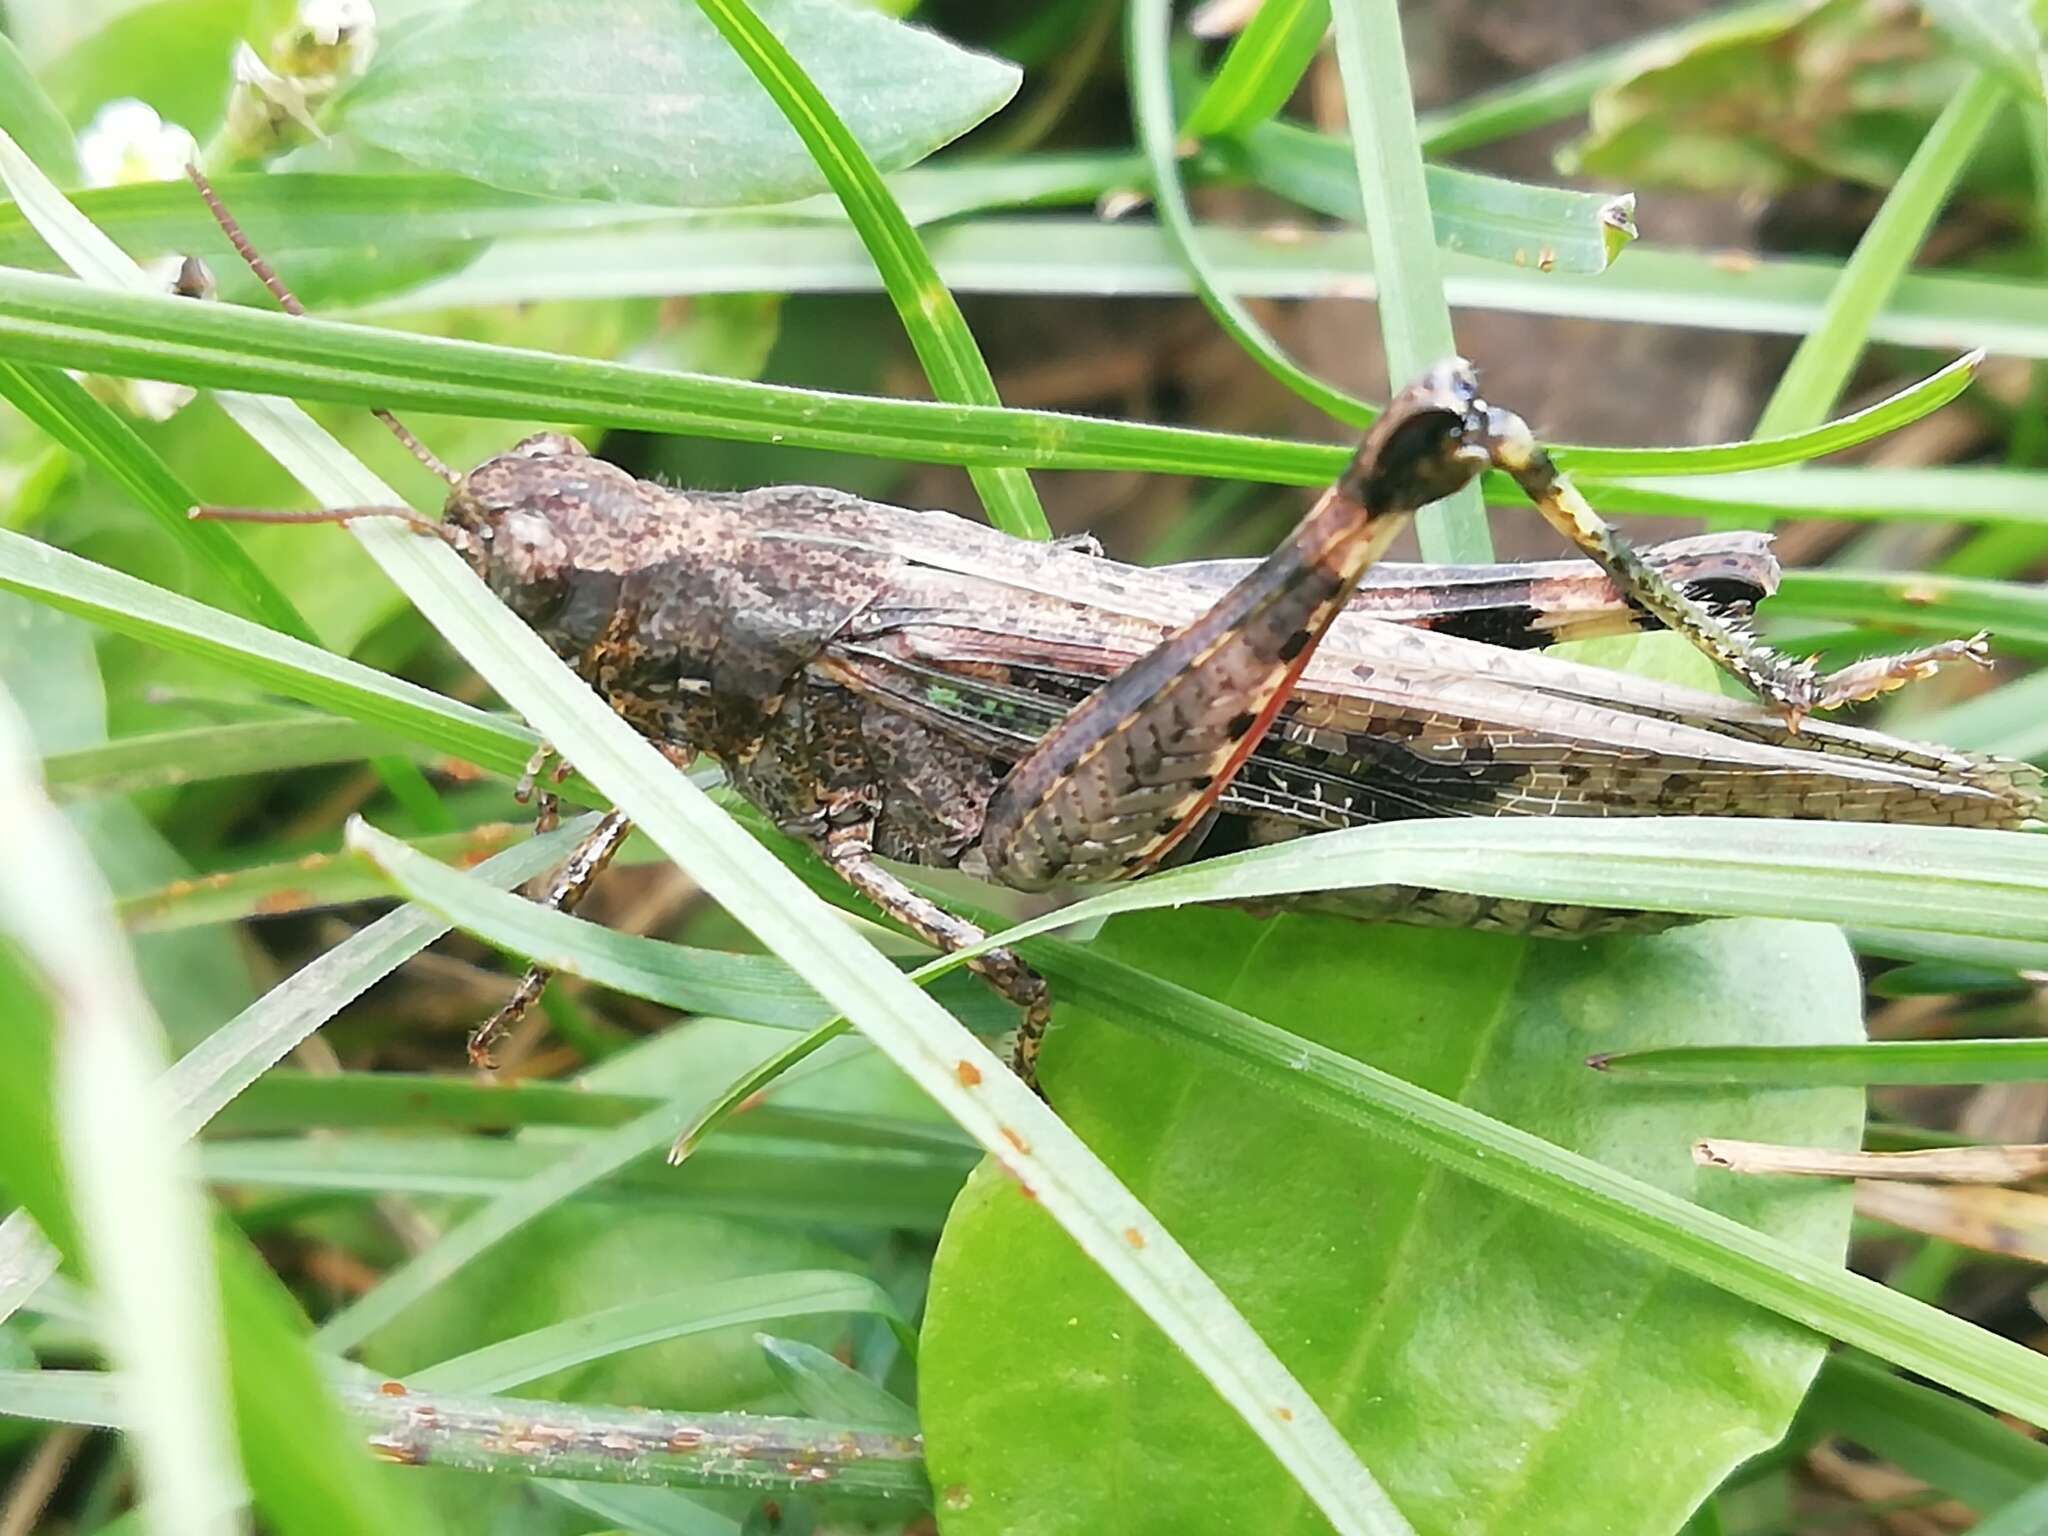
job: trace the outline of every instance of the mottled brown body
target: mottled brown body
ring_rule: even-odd
[[[1255,565],[1133,569],[1074,546],[1026,543],[943,513],[914,512],[800,486],[721,494],[672,490],[637,480],[559,437],[534,438],[462,478],[445,523],[472,566],[621,714],[680,761],[700,750],[718,758],[741,794],[893,914],[941,946],[979,938],[875,861],[959,867],[1023,888],[1132,875],[1202,844],[1231,846],[1410,816],[1702,814],[2013,826],[2035,813],[2033,769],[1802,718],[1809,709],[1878,692],[1965,648],[1947,647],[1865,667],[1851,683],[1821,678],[1751,641],[1725,612],[1771,589],[1776,569],[1753,536],[1637,556],[1598,527],[1514,418],[1485,405],[1463,365],[1448,365],[1397,398],[1340,480],[1275,555]],[[1359,581],[1408,515],[1491,463],[1503,464],[1614,580],[1574,563]],[[1511,649],[1642,624],[1654,615],[1764,690],[1768,704],[1745,703]],[[1569,936],[1644,924],[1644,917],[1404,889],[1314,898],[1322,908]],[[1000,951],[983,968],[1042,1023],[1043,983]]]

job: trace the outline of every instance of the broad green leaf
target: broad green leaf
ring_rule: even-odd
[[[1669,1533],[1731,1467],[1781,1434],[1821,1356],[1812,1336],[1702,1283],[1583,1235],[1362,1132],[1301,1114],[1300,1107],[1180,1050],[1142,1046],[1077,1012],[1049,1042],[1045,1079],[1054,1102],[1188,1239],[1374,1466],[1421,1533]],[[1097,945],[1398,1074],[1742,1219],[1819,1256],[1843,1252],[1849,1216],[1844,1192],[1718,1179],[1691,1166],[1689,1145],[1703,1133],[1853,1145],[1860,1098],[1842,1089],[1759,1095],[1739,1089],[1611,1091],[1581,1066],[1586,1053],[1625,1041],[1858,1039],[1858,979],[1845,944],[1822,928],[1748,922],[1575,948],[1471,934],[1359,929],[1301,918],[1260,926],[1236,914],[1187,912],[1112,923]],[[988,1166],[971,1183],[940,1246],[921,1357],[921,1410],[950,1535],[1131,1527],[1129,1510],[1146,1511],[1145,1529],[1316,1530],[1288,1489],[1241,1455],[1242,1431],[1194,1398],[1183,1367],[1062,1251],[1057,1235],[1010,1181]]]
[[[366,76],[337,103],[332,126],[417,164],[516,191],[674,206],[716,207],[773,202],[823,191],[827,182],[784,117],[703,15],[673,0],[592,0],[569,8],[536,0],[473,0],[393,30]],[[901,169],[955,138],[1003,106],[1018,87],[1019,73],[1007,63],[964,50],[924,30],[833,0],[765,0],[761,9],[883,169]]]

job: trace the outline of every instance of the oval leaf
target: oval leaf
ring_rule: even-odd
[[[1187,1055],[1134,1046],[1126,1032],[1084,1019],[1055,1033],[1044,1063],[1054,1103],[1202,1262],[1340,1426],[1422,1536],[1669,1534],[1731,1467],[1779,1437],[1822,1355],[1812,1337],[1718,1291],[1595,1239]],[[1585,1057],[1624,1041],[1845,1042],[1861,1038],[1856,970],[1840,935],[1815,925],[1722,922],[1654,938],[1568,945],[1287,917],[1263,927],[1236,913],[1186,911],[1113,921],[1098,941],[1132,964],[1169,969],[1182,982],[1823,1254],[1842,1254],[1849,1216],[1845,1192],[1697,1170],[1688,1151],[1700,1134],[1751,1134],[1809,1144],[1855,1145],[1860,1103],[1855,1090],[1620,1086],[1585,1069]],[[1129,1528],[1128,1511],[1147,1510],[1146,1529],[1307,1533],[1323,1529],[1238,1425],[1207,1403],[1171,1346],[1104,1285],[1011,1181],[984,1168],[955,1208],[938,1253],[920,1357],[921,1415],[946,1536]]]
[[[677,0],[603,0],[567,7],[531,0],[477,0],[400,33],[337,107],[336,127],[429,169],[451,172],[506,189],[567,197],[694,207],[738,206],[806,196],[826,189],[826,180],[781,112],[700,10]],[[759,10],[884,171],[908,166],[973,127],[1009,101],[1021,78],[1014,65],[958,47],[933,33],[831,0],[761,0]]]

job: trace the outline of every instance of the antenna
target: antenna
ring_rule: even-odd
[[[187,163],[185,171],[236,252],[287,314],[304,318],[308,311],[256,250],[196,163]],[[459,484],[462,478],[422,443],[397,417],[383,408],[372,408],[372,412],[421,465],[451,486]],[[309,520],[346,521],[345,517]]]
[[[411,508],[402,506],[366,506],[301,510],[206,505],[189,508],[187,515],[190,520],[225,521],[287,525],[342,524],[366,518],[387,518],[404,522],[417,532],[437,537],[461,554],[469,545],[464,530],[441,521],[423,516]]]

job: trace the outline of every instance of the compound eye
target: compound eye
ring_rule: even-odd
[[[529,436],[517,444],[509,451],[511,456],[530,459],[557,457],[588,456],[590,451],[577,439],[564,433],[544,432]]]

